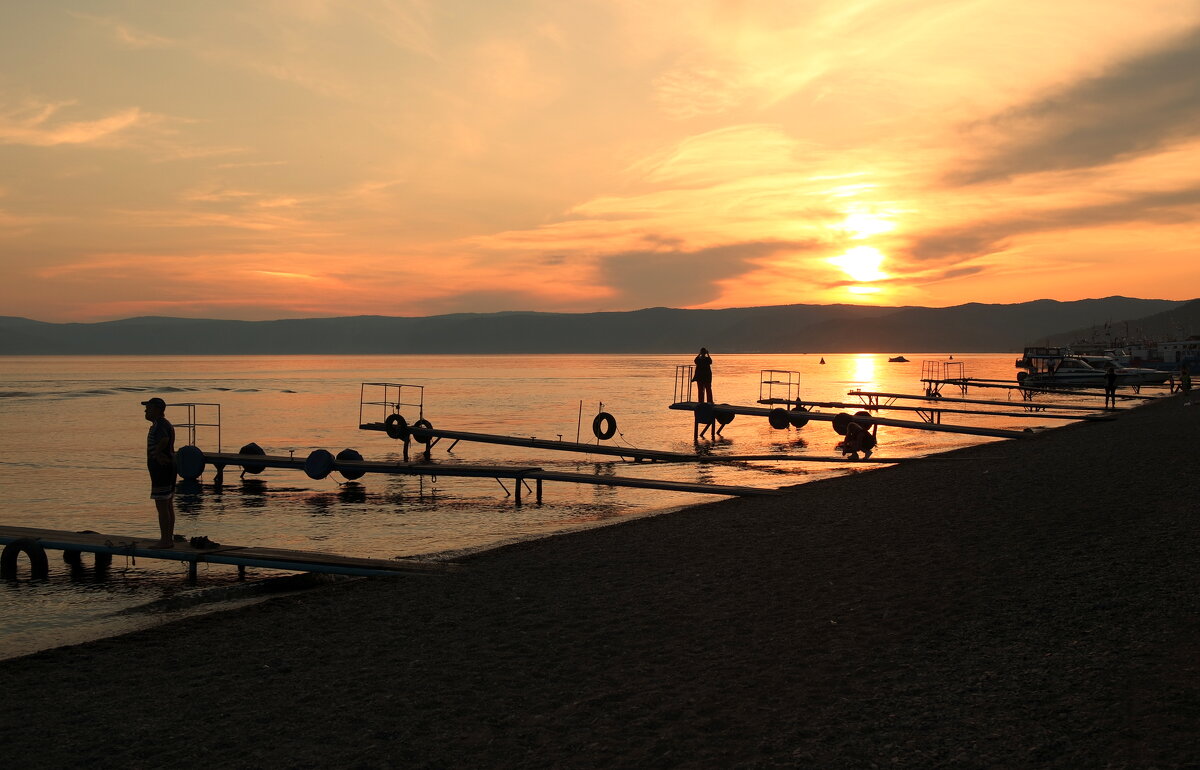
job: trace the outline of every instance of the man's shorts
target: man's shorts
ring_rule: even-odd
[[[168,500],[173,499],[175,491],[176,473],[173,465],[153,465],[149,467],[151,483],[151,499],[160,500]]]

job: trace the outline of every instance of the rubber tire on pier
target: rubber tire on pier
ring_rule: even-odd
[[[793,413],[789,418],[790,423],[793,427],[798,429],[803,427],[808,424],[810,418],[806,417],[797,416]],[[806,413],[810,410],[798,404],[792,412],[799,412]]]
[[[716,418],[716,410],[712,403],[706,402],[700,402],[697,406],[694,413],[696,422],[703,425],[712,425]]]
[[[773,408],[768,415],[768,421],[771,427],[778,430],[783,430],[787,428],[789,424],[789,417],[787,411],[781,408]]]
[[[176,452],[175,463],[178,475],[185,480],[194,481],[202,475],[206,461],[203,451],[194,445],[188,445],[181,448]]]
[[[732,422],[736,416],[734,412],[730,410],[718,409],[715,413],[715,417],[718,423],[723,426]]]
[[[44,579],[48,577],[49,569],[48,561],[44,548],[35,540],[28,538],[21,538],[8,543],[0,554],[0,578],[7,579],[16,579],[18,558],[21,553],[25,553],[29,558],[31,570],[31,578],[36,579]]]
[[[433,438],[431,431],[433,426],[428,420],[422,418],[414,422],[411,428],[410,434],[415,442],[425,444],[429,444]]]
[[[410,430],[406,420],[401,414],[392,414],[387,417],[385,421],[385,429],[388,436],[393,439],[407,441],[410,436]]]
[[[304,471],[309,478],[316,480],[324,479],[334,470],[335,464],[335,458],[331,453],[323,449],[319,449],[311,452],[304,462]]]
[[[607,412],[599,412],[593,420],[592,428],[593,432],[597,439],[604,440],[610,439],[617,433],[617,423],[613,415]]]
[[[848,426],[854,419],[848,414],[843,412],[835,416],[831,422],[833,428],[836,433],[840,435],[846,435]]]
[[[265,452],[260,446],[252,442],[240,448],[238,454],[245,455],[265,456]],[[247,465],[242,466],[245,473],[258,474],[265,470],[265,465]]]
[[[362,462],[363,458],[361,454],[353,449],[347,448],[338,453],[335,458],[337,464],[348,462]],[[361,469],[345,469],[337,467],[339,473],[348,480],[356,480],[365,475],[366,471]]]

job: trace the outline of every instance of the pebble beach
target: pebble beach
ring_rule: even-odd
[[[1024,439],[977,445],[921,461],[790,487],[779,497],[732,499],[462,557],[453,573],[348,581],[120,636],[0,662],[5,767],[661,767],[1168,768],[1200,765],[1200,409],[1173,395],[1124,412],[1115,421],[1076,423]]]

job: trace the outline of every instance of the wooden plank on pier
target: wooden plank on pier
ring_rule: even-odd
[[[158,538],[98,533],[91,533],[2,525],[0,529],[0,543],[6,544],[21,539],[36,540],[44,549],[100,553],[196,563],[215,563],[285,570],[357,575],[377,575],[403,573],[441,574],[457,568],[453,563],[424,561],[413,559],[386,559],[355,557],[335,554],[255,546],[220,545],[216,548],[205,549],[192,547],[189,542],[176,542],[172,549],[149,548]]]

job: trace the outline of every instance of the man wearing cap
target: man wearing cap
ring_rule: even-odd
[[[160,529],[160,539],[151,548],[172,548],[174,544],[174,532],[175,514],[173,502],[176,474],[174,459],[175,432],[173,426],[165,417],[166,404],[163,399],[155,397],[141,403],[145,406],[145,419],[151,422],[147,438],[147,463],[151,481],[151,496],[156,505]]]

